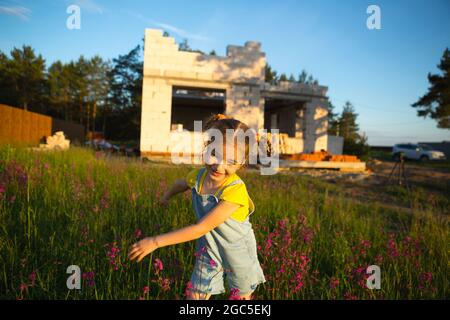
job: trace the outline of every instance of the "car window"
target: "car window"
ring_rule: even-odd
[[[432,151],[433,150],[430,146],[426,145],[420,145],[421,148],[427,151]]]

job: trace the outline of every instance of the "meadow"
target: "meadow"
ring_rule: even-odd
[[[119,157],[108,157],[92,150],[74,147],[64,152],[34,152],[21,147],[0,146],[0,299],[184,299],[195,258],[194,241],[158,249],[138,264],[127,259],[128,246],[140,238],[165,232],[194,223],[190,192],[174,197],[167,209],[158,205],[158,200],[173,181],[186,175],[192,168],[186,165],[172,166]],[[449,189],[437,193],[418,187],[414,188],[407,207],[399,207],[372,197],[364,198],[340,185],[305,176],[287,175],[261,176],[257,171],[246,170],[239,172],[256,206],[256,211],[251,218],[258,244],[258,253],[267,282],[256,289],[254,299],[448,299]],[[71,265],[78,265],[83,273],[81,290],[68,290],[66,268]],[[392,202],[405,203],[405,190],[400,186],[385,186],[378,191],[380,199],[388,197]],[[377,264],[381,270],[381,288],[371,290],[366,287],[366,267]],[[213,299],[228,299],[228,295],[222,294]]]

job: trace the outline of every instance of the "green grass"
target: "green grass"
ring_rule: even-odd
[[[450,171],[450,160],[434,160],[432,161],[422,162],[418,161],[414,161],[414,164],[428,168],[441,169],[445,169],[446,171]]]
[[[371,159],[375,159],[383,161],[393,161],[392,153],[388,151],[377,151],[371,150],[370,153],[370,157]]]
[[[158,197],[175,179],[185,176],[191,168],[187,166],[168,166],[141,162],[137,159],[105,158],[89,149],[73,148],[66,152],[32,152],[25,149],[0,146],[0,299],[182,299],[194,264],[194,241],[162,248],[154,252],[140,264],[130,263],[126,258],[127,249],[136,239],[135,231],[139,228],[146,235],[154,235],[195,223],[189,192],[174,198],[167,209],[156,205]],[[413,209],[400,210],[376,201],[360,201],[346,194],[343,187],[305,176],[286,175],[262,176],[255,172],[241,171],[241,175],[256,206],[256,211],[251,219],[259,246],[258,253],[267,281],[256,290],[255,299],[435,299],[448,297],[448,216],[442,213],[448,203],[448,194],[436,194],[431,202],[427,190],[417,189],[413,196]],[[365,267],[376,263],[381,269],[381,290],[370,290],[365,287]],[[81,290],[68,290],[66,268],[77,264],[85,275]],[[400,187],[388,187],[385,191],[389,196],[404,202],[406,196]],[[158,257],[165,266],[159,273],[153,264]],[[227,294],[215,298],[226,299]]]

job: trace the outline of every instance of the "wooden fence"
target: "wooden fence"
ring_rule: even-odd
[[[79,124],[58,119],[48,116],[16,108],[2,104],[0,104],[0,143],[18,143],[30,145],[39,145],[39,143],[45,142],[45,137],[53,134],[57,131],[63,131],[67,138],[73,143],[83,143],[85,139],[85,133],[84,126]]]

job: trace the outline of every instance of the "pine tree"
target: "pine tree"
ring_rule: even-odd
[[[120,139],[138,139],[140,130],[140,117],[142,94],[143,68],[143,62],[140,57],[142,48],[138,45],[127,54],[121,56],[112,60],[112,68],[109,73],[110,81],[110,95],[108,103],[108,112],[104,113],[103,131],[111,138]]]
[[[70,68],[65,64],[58,60],[51,65],[48,70],[47,77],[49,84],[49,100],[51,104],[52,108],[51,112],[54,116],[62,118],[66,120],[66,121],[71,120],[71,112],[70,108],[71,104],[70,89],[71,76],[70,72]]]
[[[357,115],[352,104],[348,100],[344,106],[341,114],[339,118],[339,135],[346,139],[355,141],[358,137],[358,133],[359,127],[357,123],[356,124]]]
[[[102,110],[107,102],[108,94],[110,85],[108,75],[110,68],[109,64],[103,61],[101,57],[97,55],[92,58],[89,62],[87,79],[88,87],[88,112],[87,130],[92,129],[94,132],[96,129],[95,123],[99,108],[102,112]],[[92,125],[90,120],[90,119],[92,119]]]
[[[2,54],[0,58],[0,63],[2,66],[2,80],[0,81],[2,86],[1,95],[2,100],[14,106],[19,106],[26,110],[30,109],[34,111],[41,111],[45,104],[43,102],[46,97],[45,61],[41,55],[36,56],[33,49],[29,46],[23,46],[22,49],[14,48],[11,52],[10,60],[6,55]]]
[[[337,113],[334,113],[335,106],[333,105],[331,101],[330,101],[328,105],[328,134],[331,135],[339,135],[338,130],[339,121]]]
[[[265,82],[269,83],[273,85],[277,84],[278,83],[278,79],[277,72],[267,63],[266,62],[265,71]]]
[[[433,119],[437,121],[437,126],[440,128],[450,129],[450,52],[447,47],[444,52],[438,67],[443,73],[442,75],[432,74],[428,73],[428,79],[430,86],[427,93],[411,106],[415,108],[418,108],[417,115],[421,117],[425,117],[429,116]]]
[[[299,74],[298,79],[298,83],[305,84],[306,84],[307,79],[308,75],[306,71],[303,69],[301,73]]]
[[[294,81],[295,83],[295,79],[293,74],[291,73],[289,78],[288,81],[293,83]]]

